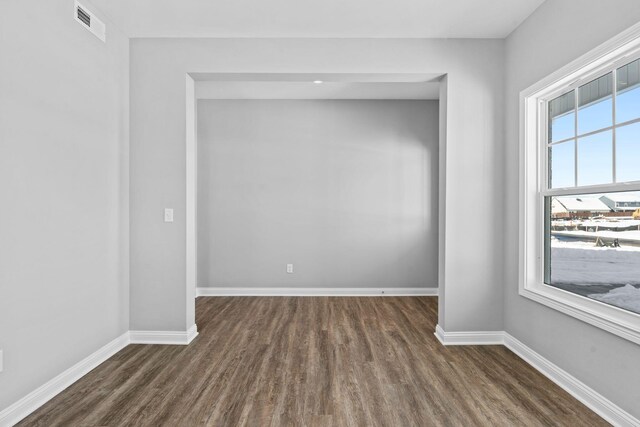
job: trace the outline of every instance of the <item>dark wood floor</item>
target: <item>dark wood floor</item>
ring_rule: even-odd
[[[200,335],[188,346],[130,345],[104,363],[24,420],[20,425],[69,426],[155,425],[188,426],[202,425],[303,426],[344,426],[348,425],[415,426],[547,425],[586,426],[607,425],[599,417],[502,346],[442,347],[433,335],[437,317],[437,299],[432,297],[337,298],[321,297],[211,297],[197,299],[196,312]]]

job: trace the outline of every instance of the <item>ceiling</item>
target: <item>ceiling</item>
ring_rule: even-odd
[[[504,38],[540,5],[545,0],[323,0],[319,1],[303,0],[92,0],[91,2],[125,31],[129,37],[295,37],[330,38],[334,37],[389,38]]]

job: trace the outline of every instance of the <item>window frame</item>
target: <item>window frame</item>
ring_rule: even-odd
[[[598,130],[602,131],[640,121],[636,120],[615,125],[616,69],[640,58],[640,24],[637,24],[535,84],[520,93],[520,166],[519,279],[519,294],[523,296],[634,342],[640,345],[640,314],[636,313],[544,284],[544,224],[545,218],[544,197],[623,191],[640,191],[640,181],[583,186],[550,188],[547,148],[548,144],[548,102],[572,90],[576,90],[576,101],[579,87],[613,71],[612,99],[614,104],[612,127]],[[615,181],[615,137],[613,137],[613,172]],[[576,111],[580,107],[576,102]]]

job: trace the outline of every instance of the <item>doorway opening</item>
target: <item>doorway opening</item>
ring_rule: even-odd
[[[187,289],[188,313],[194,313],[194,297],[210,295],[442,295],[441,285],[443,192],[446,103],[440,99],[446,92],[446,76],[414,74],[261,74],[190,73],[187,77]]]

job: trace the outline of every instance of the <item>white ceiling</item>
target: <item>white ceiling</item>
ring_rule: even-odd
[[[545,0],[315,0],[91,0],[102,13],[106,14],[131,37],[326,37],[423,38],[504,38]]]

